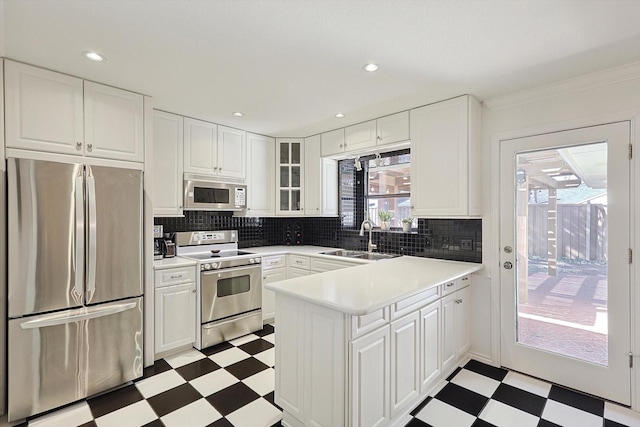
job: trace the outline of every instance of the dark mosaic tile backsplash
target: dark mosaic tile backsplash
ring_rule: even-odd
[[[351,249],[366,250],[368,234],[363,237],[358,236],[358,230],[342,227],[340,218],[307,217],[301,218],[266,217],[260,218],[234,217],[231,213],[223,212],[186,211],[184,217],[161,218],[156,217],[154,223],[164,225],[164,232],[237,229],[240,247],[283,245],[311,245]],[[418,229],[411,233],[396,231],[384,232],[374,231],[372,235],[373,243],[377,244],[379,252],[402,254],[443,259],[481,263],[482,223],[480,219],[418,219]]]

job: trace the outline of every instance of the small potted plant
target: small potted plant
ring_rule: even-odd
[[[379,219],[380,217],[381,222],[380,226],[382,231],[386,231],[390,229],[390,222],[393,217],[393,212],[389,211],[381,211],[378,213]]]
[[[410,232],[413,220],[413,217],[407,217],[402,219],[402,224],[403,232]]]

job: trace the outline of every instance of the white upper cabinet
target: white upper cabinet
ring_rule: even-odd
[[[182,189],[183,183],[183,117],[178,115],[154,110],[153,137],[153,169],[154,173],[153,194],[153,208],[154,216],[182,216],[183,193]]]
[[[276,140],[276,215],[300,216],[304,215],[304,203],[305,199],[304,188],[304,180],[305,176],[304,165],[305,161],[304,148],[304,144],[302,139],[292,139],[285,138]]]
[[[6,125],[6,147],[78,155],[84,155],[83,81],[77,78],[11,61],[5,60],[5,103]]]
[[[321,154],[323,157],[338,154],[344,152],[345,137],[345,133],[344,128],[339,129],[321,134]]]
[[[338,182],[337,161],[330,159],[321,157],[321,139],[320,134],[304,139],[305,170],[304,168],[305,216],[338,216]]]
[[[87,81],[66,75],[11,61],[5,61],[5,82],[6,146],[12,148],[139,162],[144,161],[144,130],[143,96],[119,89]]]
[[[212,123],[185,117],[184,122],[184,172],[223,178],[231,178],[235,181],[244,181],[246,177],[246,132],[235,129],[217,125]]]
[[[377,128],[376,141],[377,146],[392,144],[406,141],[410,139],[409,128],[409,111],[404,111],[402,112],[376,119]]]
[[[367,122],[362,123],[351,126],[345,128],[344,133],[345,131],[344,145],[345,151],[352,152],[367,149],[376,146],[376,120],[372,120]]]
[[[480,141],[480,120],[481,108],[479,102],[472,97],[466,95],[411,110],[410,116],[412,195],[412,215],[418,217],[472,217],[481,215]]]
[[[275,213],[275,154],[276,148],[275,139],[259,135],[247,133],[247,203],[246,216],[273,216]]]
[[[143,96],[116,88],[91,82],[85,80],[84,85],[85,150],[85,156],[136,162],[144,162],[144,133]]]
[[[184,117],[184,172],[198,174],[213,175],[217,173],[217,125],[207,122]]]
[[[218,139],[217,153],[218,165],[217,174],[221,176],[237,178],[244,180],[246,177],[246,132],[241,130],[222,126],[218,126]]]

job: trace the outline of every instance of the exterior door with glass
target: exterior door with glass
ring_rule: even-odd
[[[501,363],[505,367],[624,404],[630,405],[630,268],[629,259],[630,237],[630,162],[629,158],[630,122],[611,124],[501,141],[500,160]]]

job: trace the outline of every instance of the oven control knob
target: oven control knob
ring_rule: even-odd
[[[207,270],[211,269],[211,264],[207,263],[203,265],[203,267],[206,271]]]
[[[219,269],[220,267],[220,263],[212,263],[211,266],[212,269]]]
[[[250,264],[254,264],[255,263],[255,259],[254,258],[250,258],[249,261]]]
[[[255,259],[255,263],[259,263],[261,262],[261,258],[260,257],[256,257]]]

